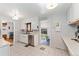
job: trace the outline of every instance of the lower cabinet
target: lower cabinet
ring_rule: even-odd
[[[9,56],[10,54],[10,49],[9,45],[2,45],[4,46],[0,47],[0,56]]]
[[[34,35],[28,35],[28,45],[34,46]]]
[[[20,37],[19,41],[24,43],[34,45],[34,46],[38,45],[38,35],[37,34],[33,34],[23,35],[23,33]]]
[[[34,37],[34,45],[37,46],[39,42],[38,40],[39,40],[38,34],[35,34]]]
[[[26,35],[22,34],[21,36],[20,34],[20,39],[18,40],[24,43],[28,43],[28,35]]]

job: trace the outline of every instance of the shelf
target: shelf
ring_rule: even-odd
[[[68,21],[68,24],[75,25],[79,25],[79,18],[75,19],[73,21],[73,19]]]

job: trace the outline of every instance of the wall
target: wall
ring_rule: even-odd
[[[71,5],[69,10],[68,13],[68,19],[72,19],[71,20],[79,18],[79,3],[72,3],[72,5]]]
[[[65,37],[63,38],[68,37],[73,38],[75,35],[75,31],[77,30],[75,25],[70,25],[66,22],[71,19],[73,19],[71,20],[79,18],[79,5],[77,2],[76,4],[72,4],[68,10],[67,9],[66,13],[57,14],[51,15],[52,16],[48,17],[49,23],[49,34],[51,41],[50,45],[52,46],[50,47],[64,48],[66,48],[62,40],[60,39],[64,39],[61,37]],[[60,27],[60,32],[56,32],[56,23],[58,23],[59,21]]]
[[[51,47],[59,48],[66,49],[65,43],[64,45],[62,38],[63,40],[63,37],[70,37],[74,36],[74,31],[75,31],[74,27],[67,24],[67,15],[62,13],[63,14],[50,15],[52,16],[48,17],[49,23],[49,33],[51,41],[50,44]],[[56,24],[59,23],[60,25],[60,31],[56,31]]]

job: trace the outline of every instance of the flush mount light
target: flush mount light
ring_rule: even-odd
[[[47,9],[55,9],[53,8],[57,7],[58,4],[56,3],[48,3],[47,5]]]
[[[11,10],[13,11],[9,13],[10,17],[14,20],[17,20],[21,17],[23,16],[18,12],[20,11],[17,10]]]
[[[15,16],[12,17],[13,20],[18,20],[19,18],[19,17],[15,15]]]

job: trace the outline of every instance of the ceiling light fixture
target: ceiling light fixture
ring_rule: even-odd
[[[17,20],[20,18],[16,16],[16,15],[12,17],[12,19]]]
[[[47,5],[47,9],[55,9],[53,8],[57,7],[58,4],[56,3],[48,3]]]
[[[12,10],[12,12],[8,14],[12,17],[13,20],[18,20],[21,16],[18,10]]]

